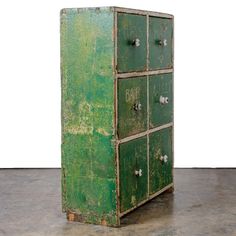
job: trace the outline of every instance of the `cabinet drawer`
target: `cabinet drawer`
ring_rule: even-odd
[[[173,21],[172,19],[168,19],[155,17],[149,17],[149,47],[150,51],[149,56],[149,69],[152,70],[170,68],[173,66],[172,51],[173,29]]]
[[[122,79],[118,80],[118,134],[119,138],[123,138],[128,136],[133,135],[146,130],[147,128],[147,77],[137,77],[135,78]]]
[[[152,194],[160,190],[169,184],[173,182],[172,173],[172,166],[173,162],[172,155],[172,128],[170,127],[150,134],[149,139],[149,184],[150,194]]]
[[[119,177],[120,181],[120,198],[121,212],[122,212],[135,206],[143,200],[147,198],[147,156],[147,141],[146,137],[147,136],[130,141],[126,143],[120,144],[119,149],[119,165],[120,173]]]
[[[118,13],[117,16],[117,68],[118,72],[124,72],[141,71],[146,69],[147,42],[146,35],[147,26],[146,21],[146,16],[131,14],[122,13]]]
[[[150,124],[150,128],[153,128],[173,121],[173,96],[172,77],[172,73],[167,73],[169,74],[161,74],[157,75],[149,76],[149,109],[150,119],[149,117]]]

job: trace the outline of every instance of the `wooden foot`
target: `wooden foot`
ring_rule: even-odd
[[[173,193],[174,191],[174,186],[173,186],[169,188],[164,192],[169,193]]]

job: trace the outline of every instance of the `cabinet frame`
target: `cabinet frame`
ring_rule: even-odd
[[[115,115],[116,139],[116,156],[117,178],[117,192],[118,214],[120,218],[122,217],[151,199],[171,188],[174,188],[174,183],[173,166],[172,167],[172,176],[173,182],[157,192],[153,194],[149,195],[149,134],[165,128],[172,127],[172,166],[174,163],[174,111],[173,114],[173,118],[172,122],[153,128],[149,128],[149,75],[156,75],[161,74],[172,73],[172,82],[173,112],[174,110],[174,16],[170,14],[132,9],[115,7],[114,10],[114,27],[115,31],[114,42],[115,54],[114,52],[115,78],[114,84],[115,92],[114,104],[115,110]],[[119,166],[119,144],[127,142],[144,136],[147,136],[147,159],[148,181],[148,197],[144,200],[133,207],[123,212],[120,211],[120,184],[119,177],[120,173]],[[127,13],[141,15],[145,15],[146,17],[147,28],[146,37],[147,37],[146,42],[147,49],[146,60],[146,70],[138,72],[137,71],[131,72],[127,72],[121,73],[117,71],[117,41],[118,43],[117,34],[117,13]],[[118,90],[117,92],[118,84],[118,80],[131,77],[134,79],[141,76],[146,76],[147,86],[147,130],[143,132],[120,139],[117,134],[118,126]],[[149,16],[159,17],[163,18],[172,19],[172,31],[173,29],[172,38],[172,68],[165,69],[149,70]]]

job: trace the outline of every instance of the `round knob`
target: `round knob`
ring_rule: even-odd
[[[140,111],[142,106],[141,103],[136,103],[136,105],[135,103],[133,107],[135,111]]]
[[[161,104],[168,104],[169,100],[168,97],[160,96],[159,101]]]
[[[167,46],[167,39],[164,39],[163,42],[163,46]]]
[[[140,45],[140,39],[137,38],[133,40],[132,45],[136,47],[139,47]]]
[[[138,169],[140,170],[135,170],[135,175],[139,177],[142,176],[142,169]]]
[[[162,156],[161,155],[160,160],[166,163],[168,160],[168,156],[166,155]]]
[[[167,45],[167,39],[162,39],[164,40],[157,40],[158,45],[166,47]]]

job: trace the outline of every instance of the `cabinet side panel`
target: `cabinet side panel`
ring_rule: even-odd
[[[62,97],[62,194],[63,210],[67,212],[71,212],[76,215],[76,220],[92,223],[116,225],[118,221],[117,214],[116,181],[114,109],[114,40],[113,36],[114,16],[113,12],[111,8],[98,8],[94,9],[63,9],[61,12],[61,55]]]

